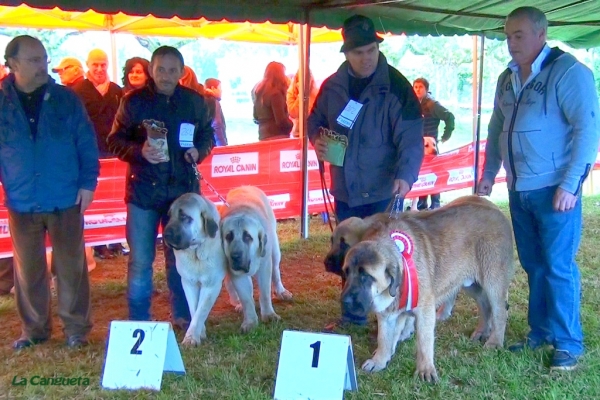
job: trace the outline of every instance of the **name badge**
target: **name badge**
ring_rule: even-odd
[[[357,102],[353,100],[350,100],[345,107],[341,114],[338,116],[337,121],[340,125],[349,129],[352,128],[363,105],[363,104]]]
[[[188,123],[183,123],[180,125],[179,136],[179,143],[182,148],[189,148],[193,147],[193,140],[195,128],[194,124]]]

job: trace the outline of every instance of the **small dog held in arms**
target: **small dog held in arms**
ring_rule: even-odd
[[[512,228],[504,213],[488,200],[477,196],[467,196],[458,199],[439,209],[420,213],[402,213],[398,218],[379,223],[378,227],[364,236],[362,241],[351,247],[346,254],[343,269],[347,279],[341,297],[344,313],[365,316],[372,311],[377,315],[378,327],[377,349],[372,357],[363,363],[362,370],[374,372],[384,369],[391,359],[408,318],[413,314],[416,318],[416,338],[417,344],[416,373],[423,381],[436,382],[438,377],[434,362],[434,341],[436,318],[436,307],[454,296],[463,286],[478,304],[479,324],[471,336],[472,340],[484,340],[486,348],[502,347],[506,325],[508,289],[514,273]]]
[[[244,317],[241,328],[244,333],[253,329],[258,323],[258,318],[254,301],[252,277],[256,276],[260,293],[259,300],[262,321],[278,320],[281,318],[274,312],[271,296],[272,281],[274,286],[276,297],[283,300],[292,300],[292,295],[283,285],[281,280],[280,265],[281,255],[276,228],[276,219],[267,197],[263,191],[253,186],[243,186],[229,191],[226,200],[230,207],[221,207],[221,222],[220,227],[223,247],[229,270],[229,276],[241,303]]]
[[[214,204],[203,196],[193,193],[187,193],[175,200],[171,206],[169,212],[170,219],[163,232],[163,238],[166,244],[173,248],[176,259],[176,267],[181,277],[192,320],[183,340],[183,344],[192,346],[200,344],[202,339],[206,339],[205,322],[221,290],[223,281],[227,272],[226,261],[219,233],[219,227],[220,217]]]

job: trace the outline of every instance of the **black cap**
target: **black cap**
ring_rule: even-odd
[[[355,48],[368,45],[374,42],[380,43],[384,40],[376,34],[373,21],[367,17],[360,15],[354,15],[344,21],[342,32],[344,42],[339,52],[348,52]]]

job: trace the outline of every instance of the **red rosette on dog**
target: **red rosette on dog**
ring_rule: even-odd
[[[402,257],[403,271],[402,291],[399,306],[399,308],[409,311],[417,307],[419,294],[418,281],[418,276],[415,264],[412,256],[414,251],[414,245],[412,240],[407,233],[400,231],[391,231],[390,236],[400,251]]]

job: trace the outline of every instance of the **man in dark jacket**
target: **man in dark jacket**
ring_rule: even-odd
[[[452,133],[455,127],[455,118],[453,114],[432,97],[429,92],[429,83],[427,79],[420,77],[413,82],[413,87],[418,99],[419,99],[424,120],[424,124],[423,137],[432,137],[435,141],[435,150],[437,155],[438,133],[440,122],[444,120],[444,132],[440,141],[443,143],[450,139]],[[440,197],[440,193],[431,194],[431,209],[435,209],[441,207]],[[428,208],[427,201],[427,195],[419,197],[418,210],[423,210]]]
[[[49,235],[53,248],[54,267],[57,278],[58,313],[62,320],[69,348],[87,345],[86,337],[92,326],[90,316],[90,291],[87,266],[84,251],[83,214],[92,201],[99,173],[98,151],[92,126],[82,104],[72,91],[56,83],[47,75],[48,61],[46,50],[40,41],[30,36],[17,36],[6,46],[5,59],[12,72],[2,83],[0,101],[0,177],[6,196],[5,200],[9,215],[9,226],[14,251],[15,271],[15,295],[18,312],[22,322],[22,336],[12,344],[14,349],[20,349],[47,341],[51,334],[50,299],[47,270],[45,236]]]
[[[380,53],[378,43],[384,40],[377,36],[372,20],[360,15],[354,15],[345,21],[342,32],[344,41],[341,51],[345,53],[346,60],[337,71],[323,83],[308,120],[308,135],[319,159],[324,161],[328,156],[328,142],[318,133],[322,126],[348,139],[342,165],[330,165],[331,183],[331,192],[335,199],[335,210],[338,222],[353,216],[362,218],[385,210],[396,194],[403,198],[417,179],[423,156],[423,121],[418,100],[408,80],[398,71],[389,65],[385,57]],[[344,315],[343,320],[366,324],[366,319]]]
[[[128,163],[125,201],[127,205],[126,235],[130,250],[128,265],[128,289],[129,319],[134,320],[149,320],[152,290],[152,266],[155,256],[155,242],[160,224],[164,228],[168,222],[168,211],[171,204],[177,197],[188,192],[199,192],[199,183],[194,173],[194,163],[199,163],[208,156],[214,144],[213,131],[204,98],[196,92],[177,84],[183,73],[184,62],[181,53],[173,47],[164,46],[157,49],[152,55],[149,70],[152,80],[145,88],[128,93],[121,103],[111,132],[108,138],[109,149],[120,159]],[[173,250],[164,245],[167,282],[169,287],[173,323],[184,330],[190,322],[190,313],[181,283],[181,278],[176,269]],[[163,124],[166,129],[166,144],[168,157],[149,143],[144,123],[148,124],[152,120],[157,124]]]
[[[88,71],[86,74],[86,79],[77,84],[72,87],[83,103],[94,126],[99,150],[100,154],[100,158],[110,158],[115,156],[108,149],[106,141],[108,135],[111,130],[113,122],[122,94],[122,88],[113,82],[111,82],[107,72],[108,66],[108,58],[105,52],[99,49],[95,49],[89,52],[87,63]]]

